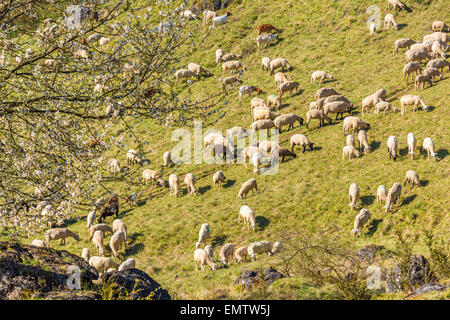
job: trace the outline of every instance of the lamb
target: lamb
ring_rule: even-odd
[[[365,130],[360,130],[358,133],[359,146],[359,150],[361,153],[361,148],[364,153],[364,154],[369,153],[371,152],[371,148],[368,142],[367,136]]]
[[[102,46],[103,46],[111,41],[110,40],[110,39],[105,37],[101,37],[99,41],[99,45]]]
[[[343,149],[343,153],[342,157],[344,161],[345,159],[345,157],[348,156],[350,161],[353,156],[357,158],[360,157],[360,153],[355,147],[351,146],[345,146]]]
[[[385,205],[386,213],[388,213],[388,211],[392,210],[392,205],[395,201],[396,204],[398,204],[400,197],[402,188],[400,183],[396,182],[395,182],[391,188],[390,188],[387,196]]]
[[[79,236],[67,228],[54,228],[46,231],[44,235],[45,237],[45,246],[49,248],[49,242],[52,240],[56,240],[61,239],[60,245],[65,245],[66,243],[66,238],[69,237],[73,237],[78,243],[79,239]]]
[[[423,60],[427,60],[432,59],[432,54],[425,49],[426,50],[421,51],[419,50],[415,50],[406,52],[406,62],[404,63],[407,63],[415,61],[419,61],[420,64],[422,61]]]
[[[118,268],[120,265],[110,258],[106,257],[102,257],[94,256],[89,259],[89,265],[93,267],[100,273],[106,271],[110,268]]]
[[[219,252],[220,261],[225,265],[232,261],[234,250],[234,245],[231,243],[227,243],[222,247],[220,253]]]
[[[323,81],[328,79],[330,80],[334,80],[334,78],[331,74],[324,71],[314,71],[311,76],[311,82],[315,85],[317,85],[316,81],[319,80],[319,86],[322,82]]]
[[[418,43],[410,38],[402,38],[395,41],[394,44],[395,49],[392,55],[397,54],[399,48],[405,48],[409,49],[413,44]]]
[[[366,97],[362,100],[362,104],[361,111],[363,116],[364,114],[364,110],[367,109],[369,110],[371,107],[375,107],[375,106],[378,102],[383,101],[386,96],[386,90],[382,89],[379,89],[374,93]]]
[[[377,189],[377,197],[376,195],[377,203],[381,204],[380,205],[380,206],[382,205],[382,201],[386,201],[387,195],[387,191],[385,186],[384,185],[380,185]]]
[[[320,99],[321,98],[325,98],[329,96],[336,95],[341,95],[337,91],[332,88],[320,88],[322,89],[318,89],[315,95],[316,100]]]
[[[299,85],[297,82],[291,81],[287,81],[282,83],[278,86],[278,97],[281,99],[284,93],[285,92],[289,91],[291,96],[292,96],[293,92],[297,91],[299,87]]]
[[[312,118],[313,119],[319,119],[319,129],[324,123],[326,119],[330,125],[331,123],[332,119],[328,117],[324,112],[324,111],[316,109],[312,109],[314,110],[309,110],[306,114],[306,119],[307,117],[306,123],[306,127],[307,129],[309,124]]]
[[[419,176],[418,176],[417,172],[416,172],[412,170],[408,170],[406,173],[403,186],[406,186],[407,183],[411,183],[412,186],[420,186]]]
[[[112,173],[116,173],[120,172],[120,164],[118,160],[116,159],[110,159],[110,161],[108,163],[108,170]]]
[[[254,132],[257,131],[261,130],[274,128],[276,127],[273,121],[269,119],[265,119],[267,120],[258,120],[252,123],[252,129]]]
[[[401,108],[401,113],[403,117],[404,113],[404,112],[407,105],[413,105],[413,112],[415,112],[419,105],[420,104],[425,111],[429,111],[429,108],[425,103],[423,99],[418,96],[412,95],[405,95],[400,98]]]
[[[274,77],[276,85],[277,85],[277,87],[283,83],[289,81],[284,73],[280,72],[277,72]]]
[[[396,112],[399,110],[391,105],[393,104],[385,101],[380,101],[375,105],[375,109],[374,113],[378,115],[380,111],[383,111],[383,116],[385,116],[387,111]]]
[[[415,81],[415,90],[418,91],[419,91],[421,85],[422,85],[422,89],[424,89],[426,81],[427,82],[430,84],[431,87],[433,85],[433,81],[431,79],[428,75],[423,74],[421,75],[416,76]]]
[[[422,146],[421,151],[425,150],[427,153],[427,159],[429,163],[430,157],[431,156],[436,162],[436,157],[437,153],[435,151],[435,147],[434,142],[430,137],[426,137],[423,142]]]
[[[270,74],[272,75],[274,74],[274,70],[280,68],[281,68],[283,72],[286,67],[289,71],[293,70],[293,68],[292,67],[285,58],[276,58],[270,62]]]
[[[345,135],[351,128],[355,133],[357,130],[364,129],[370,129],[370,124],[361,120],[359,117],[349,116],[344,119],[343,124],[343,130]]]
[[[181,70],[177,70],[175,73],[176,84],[178,84],[179,79],[184,78],[189,78],[194,77],[198,80],[199,80],[199,76],[193,72],[187,69],[179,69]]]
[[[219,79],[220,80],[222,84],[222,88],[225,93],[228,85],[231,85],[232,89],[235,83],[239,84],[238,85],[243,83],[242,80],[236,77],[232,76],[228,77]]]
[[[395,10],[396,13],[397,11],[397,9],[404,10],[406,9],[406,5],[399,0],[388,0],[388,9],[389,9],[391,5]]]
[[[119,266],[118,271],[121,272],[130,269],[134,269],[136,266],[136,262],[134,258],[130,258],[125,261]]]
[[[218,189],[222,188],[222,186],[226,178],[223,172],[222,171],[218,171],[214,173],[213,178],[213,182],[215,190],[217,187]]]
[[[349,134],[348,136],[347,134],[346,141],[346,145],[349,146],[355,147],[355,140],[353,134]]]
[[[222,65],[223,73],[224,73],[229,70],[238,70],[242,69],[243,71],[247,71],[247,67],[242,64],[242,62],[237,60],[232,60],[234,61],[228,61],[223,63]]]
[[[337,121],[339,114],[341,114],[341,121],[343,118],[343,113],[346,112],[351,115],[351,109],[352,111],[351,105],[344,101],[333,101],[335,102],[330,102],[324,105],[323,110],[326,115],[330,113],[336,113],[335,121]]]
[[[281,162],[284,162],[285,157],[288,156],[293,156],[291,157],[296,158],[296,154],[293,152],[285,148],[279,148],[278,151],[278,156],[283,158]]]
[[[387,31],[392,23],[392,27],[396,29],[396,30],[398,29],[398,25],[395,20],[394,15],[390,14],[386,14],[384,20],[384,26]]]
[[[252,178],[243,183],[238,193],[238,198],[242,199],[246,198],[249,191],[252,190],[252,194],[254,192],[253,189],[256,190],[257,193],[258,191],[256,179]]]
[[[262,34],[263,33],[267,33],[273,31],[280,32],[280,30],[274,26],[269,24],[261,24],[256,28],[257,30],[258,36]]]
[[[137,163],[137,164],[141,164],[142,160],[142,159],[139,155],[138,151],[134,150],[135,149],[130,149],[127,153],[127,164],[131,164],[133,165]]]
[[[262,70],[268,71],[270,68],[270,63],[271,59],[267,57],[263,57],[261,63]]]
[[[210,228],[208,224],[207,223],[203,223],[205,224],[202,224],[200,229],[199,232],[199,236],[198,241],[196,244],[196,249],[198,249],[202,243],[206,244],[206,241],[210,235]]]
[[[166,151],[163,155],[163,166],[166,167],[170,165],[173,165],[174,164],[172,160],[171,153],[168,151]]]
[[[224,52],[223,50],[219,48],[220,49],[217,49],[215,53],[216,57],[216,64],[218,64],[221,60],[222,56],[223,58]]]
[[[447,32],[450,31],[450,29],[448,25],[446,25],[446,23],[442,21],[433,21],[431,29],[433,32],[438,31],[442,32],[447,31]]]
[[[212,20],[217,17],[217,13],[213,11],[209,10],[205,10],[204,12],[203,10],[203,24],[205,24],[209,21],[213,21]]]
[[[272,108],[278,108],[279,111],[281,108],[281,100],[277,95],[271,94],[273,95],[269,95],[267,98],[266,104],[268,108],[274,107]]]
[[[256,255],[258,254],[267,253],[268,257],[272,255],[272,250],[273,246],[271,242],[270,241],[262,240],[264,241],[259,241],[251,243],[248,247],[247,249],[248,253],[249,254],[252,261],[256,260]]]
[[[438,69],[434,68],[428,68],[424,70],[423,74],[424,76],[428,76],[433,82],[434,80],[435,79],[433,78],[438,77],[440,81],[441,80],[443,76],[443,75]]]
[[[189,196],[193,194],[196,195],[198,194],[197,188],[195,186],[196,181],[195,177],[192,173],[188,173],[185,177],[184,182],[186,184],[188,193]]]
[[[251,85],[243,85],[245,86],[241,86],[238,91],[239,91],[239,100],[242,100],[242,96],[245,94],[248,94],[250,98],[250,96],[252,92],[257,92],[257,94],[261,94],[262,93],[262,89],[259,88]]]
[[[248,254],[247,247],[238,247],[240,248],[236,249],[234,255],[235,255],[235,259],[238,263],[245,262],[246,262],[247,258],[248,258]]]
[[[426,66],[427,69],[434,68],[438,69],[441,73],[443,73],[443,69],[444,71],[445,67],[449,67],[449,71],[450,69],[450,62],[444,59],[436,59],[429,61]]]
[[[298,145],[299,146],[303,147],[303,154],[305,151],[307,146],[309,147],[310,151],[314,151],[313,150],[314,143],[310,142],[310,141],[305,135],[299,134],[294,134],[296,135],[291,136],[290,141],[291,146],[291,150],[292,152],[294,151],[294,147]]]
[[[265,100],[264,100],[260,98],[255,97],[253,98],[252,98],[250,102],[251,106],[252,109],[256,107],[264,107],[265,109],[269,109],[268,108],[266,104]]]
[[[175,174],[171,174],[169,177],[170,194],[171,196],[175,195],[177,197],[178,195],[180,183],[179,177]]]
[[[87,248],[83,248],[82,252],[81,257],[88,262],[89,262],[90,256],[90,250]]]
[[[269,44],[275,41],[278,37],[278,35],[276,34],[261,34],[263,35],[258,35],[256,39],[255,40],[257,44],[258,49],[258,51],[263,43],[264,47],[265,48],[266,48],[268,44]]]
[[[220,16],[218,16],[212,19],[213,23],[211,27],[209,28],[211,29],[220,25],[224,24],[228,21],[228,17],[232,15],[230,14],[232,13],[228,12],[224,15]]]
[[[204,269],[205,265],[209,265],[212,269],[213,270],[217,270],[218,268],[217,264],[214,263],[210,257],[205,251],[205,250],[199,248],[194,251],[194,260],[196,271],[198,271],[198,268],[197,263],[199,263],[201,267],[201,270],[204,271]]]
[[[92,236],[92,241],[94,245],[94,247],[98,249],[100,256],[103,256],[104,254],[104,236],[102,231],[98,230],[96,232],[95,230],[93,237]]]
[[[88,233],[89,233],[89,237],[88,241],[91,241],[95,232],[98,231],[100,231],[104,233],[109,232],[112,234],[114,233],[112,228],[106,224],[102,223],[94,225],[93,226],[89,228]]]
[[[153,187],[156,183],[160,178],[160,177],[157,171],[149,169],[145,169],[143,172],[143,181],[146,186],[149,180],[150,182],[151,180]]]
[[[87,228],[89,229],[93,224],[95,220],[95,210],[92,210],[92,211],[88,213],[87,218]]]
[[[34,239],[31,243],[32,246],[41,247],[46,247],[45,243],[44,242],[44,241],[36,239]]]
[[[405,65],[403,71],[404,75],[404,79],[405,83],[406,83],[409,77],[412,73],[419,74],[423,71],[419,63],[417,62],[411,62],[406,64]]]
[[[413,133],[408,133],[407,137],[408,149],[408,153],[411,157],[411,159],[414,159],[414,155],[415,153],[414,151],[416,147],[417,142],[415,137]]]
[[[394,161],[396,161],[398,150],[398,142],[396,137],[394,136],[389,136],[387,141],[387,145],[388,149],[389,159],[393,158]]]
[[[360,196],[360,190],[357,184],[356,183],[352,183],[349,188],[349,198],[350,204],[349,204],[351,208],[356,208],[357,206],[357,201],[359,200]]]
[[[295,122],[298,121],[300,126],[302,125],[304,120],[299,116],[292,113],[290,114],[284,114],[279,116],[275,118],[273,122],[277,129],[278,129],[281,134],[282,130],[282,126],[284,125],[288,125],[288,130],[293,129],[294,125]]]
[[[200,65],[195,63],[189,63],[188,66],[188,70],[192,72],[198,76],[199,76],[202,74],[211,75],[211,72],[208,70],[204,68]]]
[[[362,209],[361,209],[359,214],[357,215],[356,216],[354,222],[354,227],[351,231],[352,236],[353,235],[354,239],[358,233],[359,235],[363,226],[370,221],[370,214],[368,210],[364,208]]]
[[[124,234],[125,242],[127,241],[128,237],[127,228],[124,222],[120,219],[115,219],[113,222],[112,227],[113,233],[117,232],[118,231],[122,231]]]
[[[112,250],[114,257],[118,259],[119,255],[118,251],[122,246],[123,244],[124,250],[126,250],[126,246],[125,235],[122,231],[116,231],[111,238],[110,243],[110,247]]]

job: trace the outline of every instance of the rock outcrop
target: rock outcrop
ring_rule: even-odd
[[[269,285],[278,279],[283,277],[283,275],[273,268],[270,267],[261,271],[247,270],[242,273],[234,282],[233,284],[236,285],[240,283],[245,289],[249,290],[257,288],[261,286],[267,286]]]

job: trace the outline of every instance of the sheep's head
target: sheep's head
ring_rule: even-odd
[[[314,143],[309,143],[308,145],[311,151],[313,151],[313,149]]]
[[[214,263],[212,266],[212,270],[218,270],[218,265]]]
[[[226,16],[231,16],[232,15],[231,12],[228,11],[226,14]]]

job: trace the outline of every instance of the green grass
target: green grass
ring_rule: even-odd
[[[163,170],[163,178],[175,172],[184,179],[184,173],[193,172],[197,178],[197,186],[201,193],[198,197],[169,197],[167,189],[156,189],[123,183],[107,184],[124,197],[134,191],[143,193],[145,204],[128,210],[123,204],[121,218],[125,221],[131,239],[124,258],[135,257],[138,267],[151,275],[175,298],[200,299],[223,298],[264,298],[263,294],[242,292],[231,284],[242,271],[272,265],[276,268],[277,258],[261,256],[255,262],[232,266],[216,271],[194,272],[193,255],[200,225],[208,222],[212,232],[210,241],[232,242],[238,247],[263,239],[275,241],[288,231],[309,229],[318,231],[330,228],[342,238],[349,238],[356,212],[348,206],[348,186],[355,181],[360,187],[364,205],[372,214],[371,232],[365,226],[362,236],[353,241],[355,250],[372,243],[393,249],[393,230],[398,229],[411,234],[419,232],[421,228],[432,229],[438,238],[448,241],[449,157],[448,123],[450,119],[448,109],[450,82],[448,73],[432,87],[418,93],[433,110],[427,113],[421,110],[414,114],[409,107],[403,118],[399,113],[378,117],[372,112],[362,118],[372,124],[367,134],[374,151],[357,159],[342,161],[342,148],[345,144],[341,120],[318,130],[316,122],[312,122],[308,131],[304,125],[282,133],[280,139],[282,146],[287,147],[290,136],[296,133],[305,133],[318,149],[304,154],[297,150],[298,157],[281,164],[277,175],[255,177],[262,191],[243,200],[236,198],[241,183],[254,176],[251,165],[248,170],[242,165],[183,165]],[[399,96],[408,93],[415,94],[412,82],[404,85],[403,78],[404,53],[392,56],[394,40],[405,37],[421,40],[428,32],[433,20],[450,21],[450,13],[444,0],[432,1],[427,6],[414,1],[406,1],[414,12],[400,11],[396,16],[397,23],[406,25],[400,30],[381,31],[371,37],[364,22],[368,15],[364,12],[369,5],[375,4],[381,7],[381,19],[388,13],[386,0],[366,1],[353,0],[337,1],[259,1],[242,0],[228,8],[233,14],[229,23],[208,33],[199,23],[199,38],[207,37],[186,61],[180,61],[179,68],[196,61],[211,70],[214,76],[196,81],[190,86],[180,84],[175,90],[194,99],[220,93],[221,66],[215,64],[215,50],[220,47],[227,53],[244,53],[243,63],[250,69],[243,76],[244,84],[253,84],[264,89],[263,98],[277,92],[272,76],[260,69],[261,57],[285,57],[294,68],[287,77],[300,83],[301,94],[284,97],[282,113],[295,113],[304,117],[318,87],[310,83],[310,75],[315,70],[325,70],[333,74],[337,81],[321,85],[335,88],[359,107],[353,114],[359,116],[360,100],[380,88],[385,88],[393,105],[399,108]],[[148,120],[133,120],[131,124],[139,137],[149,143],[145,148],[150,164],[144,168],[162,169],[162,154],[177,144],[171,141],[172,128],[160,126]],[[235,93],[214,99],[220,111],[210,117],[218,120],[210,126],[222,130],[236,126],[250,127],[252,121],[247,96],[240,105]],[[316,288],[301,278],[279,280],[268,289],[272,298],[289,299],[325,299],[334,297],[334,288]],[[403,188],[401,198],[403,205],[393,213],[386,214],[375,202],[376,189],[381,183],[388,188],[397,181],[402,183],[406,170],[416,170],[424,186]],[[439,162],[428,162],[423,154],[412,160],[407,156],[406,135],[414,132],[420,146],[425,136],[433,137],[439,156]],[[258,52],[255,44],[256,26],[262,23],[270,23],[283,29],[280,42]],[[87,247],[95,254],[93,244],[87,242],[88,235],[85,220],[67,226],[81,235],[80,243],[68,238],[66,247],[54,242],[53,247],[81,255],[82,248]],[[239,207],[245,203],[255,210],[256,216],[264,217],[266,225],[253,232],[237,222]],[[386,142],[389,135],[398,137],[401,157],[395,162],[387,159]],[[231,182],[221,191],[212,190],[212,174],[220,168]],[[110,153],[124,164],[126,149],[137,147],[130,134],[123,150]],[[415,251],[428,255],[422,239],[417,244]],[[395,295],[382,295],[384,299],[403,298]],[[122,124],[117,124],[117,133],[123,130]],[[215,249],[216,260],[220,247]],[[80,214],[87,215],[88,209]],[[141,173],[134,178],[141,179]]]

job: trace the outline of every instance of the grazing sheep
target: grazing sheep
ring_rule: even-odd
[[[36,239],[34,239],[31,243],[32,246],[41,247],[46,247],[45,243],[44,242],[44,241]]]
[[[348,136],[347,134],[346,141],[346,145],[349,146],[355,147],[355,140],[353,134],[349,134]]]
[[[343,124],[343,130],[345,135],[351,128],[355,133],[357,130],[364,129],[370,129],[370,124],[361,120],[359,117],[349,116],[344,119]]]
[[[244,157],[244,163],[247,169],[247,161],[248,161],[253,158],[253,154],[258,153],[259,153],[259,147],[255,146],[247,146],[249,147],[245,147],[243,151]]]
[[[423,99],[418,96],[412,95],[405,95],[400,98],[401,108],[401,113],[403,117],[405,110],[406,106],[411,105],[413,105],[413,111],[414,113],[419,106],[419,103],[425,111],[429,111],[429,108],[425,103]]]
[[[110,247],[112,251],[115,258],[118,258],[119,256],[118,250],[123,246],[124,250],[126,250],[126,246],[125,235],[122,231],[116,231],[113,235],[110,240]]]
[[[252,193],[254,192],[253,190],[256,190],[257,193],[258,191],[256,179],[252,178],[243,183],[238,193],[238,198],[242,199],[246,198],[249,191],[252,190]]]
[[[95,248],[97,248],[100,255],[101,256],[105,255],[104,254],[104,236],[102,231],[98,230],[96,232],[95,230],[93,237],[92,236],[92,241],[94,245]]]
[[[258,50],[262,47],[260,46],[263,45],[263,48],[266,48],[268,44],[269,44],[275,41],[278,37],[278,35],[276,34],[261,34],[263,35],[258,35],[256,39],[255,40],[257,44]]]
[[[401,48],[406,48],[409,50],[410,47],[417,42],[413,40],[410,38],[403,38],[396,40],[394,43],[395,51],[394,49],[393,55],[398,53],[398,49]]]
[[[134,258],[130,258],[125,261],[119,266],[118,271],[121,272],[130,269],[134,269],[136,266],[136,262]]]
[[[112,234],[114,233],[112,228],[106,224],[102,223],[94,225],[93,226],[89,228],[88,233],[89,233],[89,237],[88,241],[91,241],[95,232],[98,231],[100,231],[104,233],[109,232]]]
[[[408,133],[407,137],[408,149],[408,153],[411,157],[411,159],[414,159],[414,155],[415,153],[414,151],[416,147],[417,141],[413,133]]]
[[[419,63],[417,62],[412,62],[405,64],[403,71],[404,75],[404,79],[405,83],[406,83],[409,77],[412,73],[416,74],[420,74],[423,71]]]
[[[213,250],[214,250],[213,246],[209,245],[205,245],[204,250],[212,260],[213,257]]]
[[[276,241],[273,245],[271,252],[272,255],[277,253],[281,251],[283,247],[282,243],[280,241]]]
[[[261,94],[262,93],[262,89],[259,88],[251,85],[243,85],[245,86],[241,86],[238,91],[239,91],[239,100],[242,100],[242,98],[244,94],[248,94],[250,98],[250,96],[252,92],[257,92],[257,94]]]
[[[430,155],[436,162],[436,157],[437,153],[435,151],[435,147],[434,142],[430,137],[426,137],[423,142],[421,151],[425,150],[427,153],[427,158],[428,162],[430,159]]]
[[[406,52],[406,59],[405,63],[414,62],[412,61],[417,61],[421,64],[422,60],[429,60],[433,58],[432,53],[431,53],[425,49],[426,50],[420,51],[422,50],[410,50]]]
[[[261,141],[259,144],[259,150],[266,155],[280,148],[279,144],[277,141],[265,140],[266,141]]]
[[[415,90],[418,91],[419,91],[421,85],[422,85],[422,89],[424,89],[426,81],[427,82],[430,84],[431,87],[433,84],[433,82],[430,77],[424,74],[416,76],[415,81]]]
[[[326,115],[330,113],[336,113],[335,121],[337,121],[339,114],[341,114],[341,121],[343,118],[343,113],[346,112],[351,115],[351,109],[352,111],[351,105],[344,101],[334,101],[328,103],[324,105],[323,110]]]
[[[396,29],[396,30],[398,29],[398,25],[396,21],[395,20],[394,15],[390,14],[386,14],[384,20],[384,26],[387,31],[392,23],[392,27]]]
[[[261,63],[262,70],[267,71],[270,69],[270,63],[271,59],[267,57],[263,57]]]
[[[228,21],[228,17],[232,15],[230,14],[232,13],[228,12],[225,15],[214,17],[212,20],[213,23],[210,28],[211,29],[220,25],[224,24]]]
[[[411,183],[412,186],[420,186],[419,176],[418,176],[417,172],[416,172],[412,170],[408,170],[406,173],[403,186],[406,186],[407,183]]]
[[[236,249],[234,254],[235,256],[235,260],[239,263],[246,262],[248,258],[248,252],[247,247],[238,247],[240,248]]]
[[[427,69],[434,68],[438,69],[441,73],[443,73],[443,69],[444,71],[445,67],[449,67],[449,71],[450,69],[450,62],[444,59],[436,59],[429,61],[426,66]]]
[[[292,113],[290,114],[284,114],[279,116],[275,118],[273,122],[281,134],[282,130],[282,126],[284,125],[288,125],[288,130],[293,129],[295,121],[299,122],[300,127],[302,125],[304,120],[299,116]]]
[[[369,29],[370,35],[374,35],[376,32],[377,26],[375,22],[373,22],[369,25]]]
[[[319,109],[322,109],[323,111],[323,106],[327,104],[327,103],[340,101],[344,102],[348,104],[353,108],[353,103],[350,102],[347,98],[342,95],[333,95],[317,100],[318,103],[320,101],[318,110]],[[324,99],[323,102],[322,101],[321,103],[322,99]]]
[[[112,173],[116,173],[120,172],[120,164],[118,160],[116,159],[110,159],[110,161],[108,163],[108,170]]]
[[[180,185],[180,181],[178,176],[175,174],[171,174],[169,177],[170,195],[171,196],[175,195],[177,198],[178,194]]]
[[[399,0],[388,0],[388,9],[389,9],[391,5],[395,11],[396,13],[397,11],[397,9],[404,10],[406,9],[406,5]]]
[[[189,78],[194,77],[198,80],[199,80],[199,76],[193,72],[187,69],[179,69],[181,70],[177,70],[175,73],[176,84],[178,84],[179,79],[184,78]]]
[[[280,30],[274,26],[269,24],[261,24],[256,28],[257,30],[258,36],[262,34],[263,33],[268,33],[272,31],[280,32]]]
[[[222,85],[222,87],[223,91],[227,92],[226,90],[228,85],[231,85],[232,89],[235,83],[238,84],[238,85],[243,83],[242,80],[237,77],[231,76],[229,77],[218,79],[221,81]]]
[[[307,145],[309,147],[310,151],[314,151],[313,150],[314,143],[310,142],[310,140],[304,135],[300,134],[296,134],[292,136],[291,135],[290,142],[291,146],[291,150],[292,152],[294,151],[294,147],[298,145],[299,146],[303,147],[302,153],[303,152],[304,153],[306,149]]]
[[[121,231],[124,233],[125,241],[126,242],[128,238],[127,228],[124,222],[120,219],[116,219],[113,221],[112,228],[114,234],[117,231]]]
[[[235,61],[228,61],[223,63],[222,65],[223,73],[224,73],[229,70],[238,70],[242,69],[243,71],[247,71],[247,67],[242,64],[243,63],[237,60],[233,60]]]
[[[239,126],[228,129],[227,128],[226,134],[229,139],[231,139],[235,137],[242,138],[240,137],[245,137],[249,135],[249,132],[245,129],[242,127],[237,127]]]
[[[220,261],[225,265],[231,261],[233,257],[234,249],[234,245],[231,243],[227,243],[222,247],[220,252],[219,255]]]
[[[67,228],[55,228],[47,230],[44,234],[45,238],[45,246],[49,248],[49,242],[52,240],[56,240],[61,239],[60,245],[65,245],[66,243],[66,238],[69,237],[73,237],[78,243],[79,239],[79,236]]]
[[[344,161],[346,156],[348,156],[350,161],[353,156],[357,158],[361,157],[360,156],[360,153],[355,147],[351,146],[345,146],[343,149],[343,153],[342,157]]]
[[[278,87],[278,97],[281,99],[284,93],[285,92],[289,91],[291,96],[292,96],[293,92],[295,92],[298,90],[299,86],[300,85],[296,82],[292,81],[288,81],[281,83]]]
[[[141,164],[142,160],[142,159],[139,155],[138,151],[134,150],[135,149],[130,149],[127,153],[127,164],[131,164],[133,165],[137,163],[137,164]]]
[[[450,29],[448,25],[446,25],[446,23],[442,21],[433,21],[431,29],[433,32],[438,31],[442,32],[447,31],[447,32],[450,31]]]
[[[285,148],[279,148],[278,151],[278,157],[282,157],[282,161],[280,162],[284,162],[285,157],[288,156],[293,156],[291,157],[296,158],[296,154],[293,152]]]
[[[188,173],[185,177],[184,182],[185,183],[187,187],[188,195],[189,196],[193,194],[194,194],[196,197],[198,192],[196,187],[195,186],[196,181],[195,177],[192,173]]]
[[[204,271],[204,267],[208,265],[210,266],[212,270],[217,270],[218,268],[217,264],[214,263],[211,258],[205,250],[199,248],[194,251],[194,260],[196,272],[198,269],[197,263],[199,263],[201,267],[201,270]]]
[[[383,116],[385,116],[387,111],[396,112],[399,110],[391,105],[393,104],[385,101],[380,101],[375,105],[375,109],[374,113],[378,115],[380,111],[383,111]]]
[[[217,49],[215,53],[216,57],[216,64],[218,64],[221,60],[222,56],[223,58],[224,52],[223,50],[219,48],[220,49]]]
[[[286,59],[282,58],[276,58],[270,62],[270,74],[273,75],[275,70],[279,68],[281,68],[283,72],[286,67],[290,72],[293,69]]]
[[[448,33],[440,32],[433,32],[432,34],[426,35],[423,38],[423,42],[425,42],[428,40],[439,40],[444,43],[446,43],[450,41],[450,37],[446,34]]]
[[[317,90],[315,96],[316,100],[320,99],[321,98],[325,98],[329,96],[336,95],[341,95],[337,91],[332,88],[322,88]]]
[[[102,257],[94,256],[89,259],[89,265],[93,267],[100,273],[104,272],[110,268],[118,268],[120,265],[114,261],[110,258],[106,257]]]
[[[271,242],[270,241],[262,240],[264,241],[260,241],[254,242],[249,245],[247,249],[251,259],[253,262],[255,259],[257,254],[267,253],[268,257],[272,255],[272,250],[273,246]]]
[[[392,206],[394,202],[397,204],[399,203],[400,196],[401,194],[401,190],[402,188],[400,183],[396,182],[395,182],[391,188],[390,188],[387,196],[385,205],[386,213],[388,213],[388,211],[392,210]]]
[[[348,205],[352,208],[356,208],[357,206],[357,201],[359,200],[360,196],[360,190],[357,184],[358,183],[352,183],[349,188],[349,198],[350,204]]]
[[[432,51],[432,54],[433,58],[440,58],[438,57],[445,59],[446,57],[446,55],[444,47],[445,45],[445,48],[448,48],[448,46],[438,40],[433,42],[431,47]]]
[[[87,220],[87,227],[88,229],[94,224],[96,215],[95,214],[95,210],[92,210],[92,211],[88,213]]]
[[[204,137],[203,142],[203,149],[204,149],[210,145],[214,144],[214,140],[218,137],[222,137],[222,134],[219,132],[210,132]]]
[[[156,183],[160,178],[160,177],[157,171],[156,170],[146,169],[143,172],[143,181],[146,186],[149,180],[150,181],[152,182],[152,185],[153,187]]]
[[[364,208],[362,209],[361,209],[359,214],[357,215],[356,216],[354,222],[354,227],[351,231],[352,236],[353,235],[354,239],[358,233],[359,235],[363,226],[370,221],[370,214],[368,210]]]
[[[424,70],[423,74],[424,76],[428,76],[433,82],[434,80],[435,79],[433,78],[438,77],[440,81],[441,80],[443,76],[443,75],[438,69],[434,68],[428,68]]]
[[[267,119],[273,119],[279,116],[280,116],[280,114],[276,112],[270,110],[269,108],[265,107],[256,107],[258,108],[253,109],[253,121],[255,121]]]
[[[188,66],[188,70],[192,72],[198,76],[199,76],[202,74],[211,75],[211,72],[208,70],[204,68],[200,65],[195,63],[189,63]]]
[[[274,77],[276,85],[277,85],[277,87],[283,83],[289,81],[285,74],[281,72],[277,72]]]
[[[361,111],[362,115],[364,115],[364,110],[370,110],[370,108],[375,107],[375,106],[378,102],[383,101],[386,96],[386,90],[382,89],[381,89],[379,90],[378,90],[374,93],[366,97],[362,100],[362,104]]]
[[[385,186],[384,185],[380,185],[377,189],[377,197],[376,195],[377,203],[381,204],[380,205],[380,206],[382,205],[382,201],[386,201],[387,195],[387,191]]]
[[[184,10],[184,11],[180,13],[180,17],[181,16],[189,20],[196,20],[197,18],[197,16],[190,10]]]
[[[394,136],[389,136],[387,141],[387,145],[388,149],[389,159],[393,158],[394,161],[396,161],[398,150],[398,142],[396,137]]]
[[[170,165],[173,165],[174,164],[172,160],[171,153],[168,151],[166,151],[163,155],[163,166],[166,167]]]
[[[226,62],[235,60],[239,60],[243,58],[243,56],[239,54],[235,54],[229,53],[228,54],[224,54],[220,59],[222,62]]]
[[[218,171],[214,173],[213,178],[213,182],[215,190],[217,187],[218,189],[222,188],[223,183],[224,183],[226,178],[223,172],[222,171]]]
[[[77,50],[76,50],[74,54],[74,58],[83,59],[88,60],[86,59],[90,59],[89,58],[88,52],[84,49],[79,49]]]
[[[281,108],[281,97],[280,99],[277,95],[271,94],[273,95],[269,95],[267,98],[266,104],[268,108],[274,107],[272,108],[278,108],[279,111]]]
[[[306,123],[306,127],[307,129],[309,124],[312,118],[313,119],[319,119],[319,129],[324,123],[326,119],[330,125],[331,123],[331,118],[330,118],[326,115],[324,111],[316,109],[312,109],[314,110],[309,110],[306,114],[306,119],[307,117]]]
[[[90,250],[87,248],[83,248],[82,252],[81,257],[88,262],[89,262],[90,256]]]
[[[254,173],[258,174],[260,165],[262,162],[262,156],[258,151],[257,153],[253,153],[252,158],[251,156],[251,161],[254,167]]]
[[[269,119],[264,119],[266,120],[258,120],[252,123],[252,129],[254,132],[257,131],[261,130],[274,128],[276,127],[273,121]]]
[[[358,133],[359,146],[359,150],[361,153],[361,148],[364,153],[364,154],[369,153],[371,152],[371,148],[368,142],[367,136],[365,130],[360,130]]]
[[[253,99],[252,97],[250,104],[252,109],[256,107],[263,107],[267,109],[268,109],[268,106],[266,104],[265,100],[264,100],[260,98],[254,97]]]
[[[213,11],[209,10],[204,10],[203,13],[203,24],[205,24],[209,21],[211,21],[215,18],[217,17],[217,13]]]
[[[318,71],[314,71],[311,76],[311,82],[315,85],[317,85],[316,81],[319,80],[319,85],[325,80],[334,80],[334,78],[331,74],[324,71],[320,71],[320,70]]]
[[[103,46],[111,41],[110,40],[110,39],[105,37],[101,37],[99,41],[99,45],[102,46]]]
[[[199,232],[199,236],[198,241],[196,244],[196,249],[198,249],[202,243],[206,244],[206,241],[210,235],[210,229],[209,224],[205,223],[203,224],[202,224],[200,229]]]

